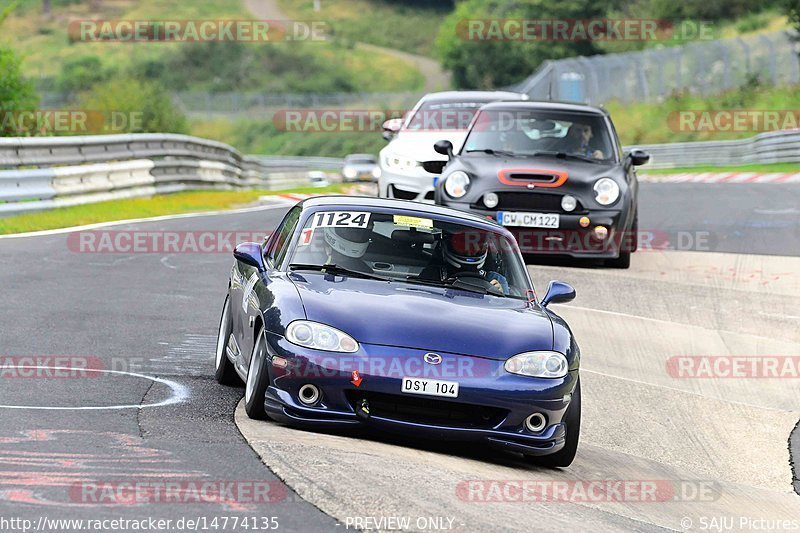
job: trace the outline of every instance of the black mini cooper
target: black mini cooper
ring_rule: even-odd
[[[546,102],[499,102],[484,105],[474,118],[468,136],[457,155],[448,141],[437,142],[434,149],[450,158],[436,186],[434,201],[438,204],[487,216],[507,227],[515,235],[522,251],[529,254],[550,254],[604,259],[607,265],[620,268],[629,268],[631,252],[636,250],[638,241],[637,206],[638,184],[634,167],[646,163],[650,155],[640,150],[623,153],[609,115],[604,109],[583,105]]]

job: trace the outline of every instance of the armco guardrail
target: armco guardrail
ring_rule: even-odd
[[[651,155],[650,163],[645,168],[671,168],[704,165],[735,165],[752,164],[791,163],[800,162],[800,130],[787,130],[763,133],[751,138],[738,140],[687,142],[664,144],[639,145],[626,147],[643,149]]]
[[[191,189],[287,188],[308,183],[308,169],[340,169],[341,159],[327,158],[258,157],[244,156],[226,144],[190,136],[169,134],[130,134],[69,137],[0,138],[0,170],[0,191],[0,213],[13,213],[108,200],[173,192]]]

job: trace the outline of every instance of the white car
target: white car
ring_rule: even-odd
[[[430,202],[434,201],[434,187],[448,158],[434,151],[434,143],[443,139],[452,142],[455,153],[459,150],[465,138],[471,122],[478,109],[487,103],[506,100],[516,101],[528,99],[527,95],[512,92],[494,91],[450,91],[426,94],[404,118],[390,119],[383,124],[384,137],[391,142],[380,152],[379,161],[381,172],[379,180],[379,196],[384,197]]]

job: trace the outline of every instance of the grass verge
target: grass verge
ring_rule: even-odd
[[[231,209],[251,205],[264,195],[286,193],[338,193],[343,191],[343,184],[335,184],[324,188],[305,187],[279,191],[257,190],[235,191],[190,191],[151,197],[108,201],[15,215],[0,219],[0,235],[63,228],[104,222],[198,212]]]

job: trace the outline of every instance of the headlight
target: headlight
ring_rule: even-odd
[[[533,377],[550,378],[560,378],[566,376],[568,369],[568,362],[565,356],[561,353],[550,351],[543,351],[539,352],[529,352],[516,355],[506,361],[504,367],[507,372],[515,374]]]
[[[448,195],[454,198],[462,198],[466,193],[470,183],[470,179],[466,173],[462,171],[455,171],[449,175],[446,179],[444,187]]]
[[[620,191],[616,182],[609,178],[601,178],[595,182],[593,189],[595,193],[596,201],[602,205],[609,205],[614,203],[618,199]]]
[[[384,162],[387,167],[403,171],[411,171],[420,165],[417,161],[392,154],[387,154],[384,158]]]
[[[296,320],[287,326],[286,339],[297,345],[318,350],[353,353],[359,349],[358,343],[350,336],[336,329],[326,325],[315,322],[304,320]]]
[[[355,169],[351,167],[345,167],[343,171],[343,174],[345,178],[351,179],[356,177],[357,173]]]
[[[380,178],[381,174],[381,171],[379,167],[377,166],[375,166],[372,171],[371,173],[374,178]]]

